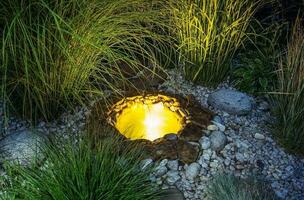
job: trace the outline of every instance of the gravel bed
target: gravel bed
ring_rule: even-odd
[[[210,89],[200,86],[194,85],[184,80],[180,74],[175,71],[170,71],[168,80],[158,87],[161,89],[170,92],[178,93],[185,96],[192,95],[203,105],[216,113],[213,123],[207,130],[204,130],[204,135],[199,142],[201,150],[198,160],[190,164],[183,165],[177,160],[169,160],[165,159],[155,163],[151,159],[143,160],[144,166],[152,164],[157,164],[155,170],[151,175],[150,179],[164,189],[173,188],[175,187],[183,193],[185,198],[193,200],[198,199],[203,199],[206,195],[206,187],[213,176],[224,171],[243,177],[250,175],[261,177],[268,181],[278,197],[282,199],[304,199],[304,160],[293,155],[288,154],[276,143],[271,134],[270,126],[274,122],[274,118],[270,115],[268,103],[261,98],[256,98],[248,96],[252,105],[251,111],[247,114],[241,115],[234,115],[209,105],[208,98],[214,92],[224,88],[231,90],[236,90],[225,83],[221,84],[217,89]],[[77,108],[75,112],[63,114],[58,120],[49,123],[41,122],[34,129],[47,135],[56,133],[66,136],[68,133],[79,134],[84,127],[86,118],[90,113],[89,108]],[[10,118],[5,126],[2,107],[0,105],[0,121],[1,135],[0,139],[5,137],[18,131],[26,131],[31,129],[29,123],[15,118]]]
[[[183,193],[186,199],[204,199],[206,188],[210,180],[215,175],[222,172],[227,172],[244,178],[251,175],[265,179],[271,186],[277,196],[282,199],[304,199],[304,159],[299,158],[284,151],[276,142],[272,136],[270,127],[275,119],[270,115],[268,103],[261,98],[257,98],[249,97],[252,104],[252,109],[249,114],[240,116],[230,114],[209,106],[208,102],[208,98],[213,92],[224,88],[226,89],[235,90],[226,83],[222,84],[216,89],[210,89],[200,86],[194,85],[183,79],[182,76],[174,71],[170,71],[170,79],[161,85],[161,89],[187,96],[192,95],[204,106],[215,112],[214,126],[209,126],[200,142],[202,150],[198,160],[188,165],[180,165],[178,161],[163,160],[156,165],[162,166],[162,171],[167,171],[164,174],[155,172],[151,175],[151,179],[163,188],[167,188],[175,186]],[[212,148],[213,139],[216,143],[224,141],[225,145],[219,149]],[[219,137],[217,136],[219,132],[223,134]]]

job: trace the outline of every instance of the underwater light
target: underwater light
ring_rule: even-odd
[[[132,140],[139,139],[145,139],[153,141],[154,140],[162,137],[170,133],[176,134],[184,128],[186,120],[187,112],[181,108],[179,102],[175,98],[163,95],[148,95],[142,96],[127,97],[118,102],[112,106],[108,114],[108,121],[122,134],[126,137]]]

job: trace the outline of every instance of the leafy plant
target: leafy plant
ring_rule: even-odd
[[[162,1],[132,0],[70,0],[66,1],[62,0],[57,1],[43,0],[32,1],[28,0],[0,1],[1,12],[0,17],[0,24],[4,24],[3,34],[0,43],[1,51],[0,66],[1,94],[6,103],[6,111],[10,108],[24,117],[35,119],[42,117],[46,119],[51,119],[64,110],[74,108],[75,104],[85,104],[91,95],[103,96],[103,89],[111,90],[117,93],[119,88],[130,84],[124,73],[127,65],[129,70],[136,72],[148,67],[143,63],[149,63],[154,66],[148,69],[152,71],[159,66],[154,56],[155,46],[151,42],[156,41],[161,44],[164,38],[152,30],[165,25],[161,13],[163,8]]]
[[[176,28],[175,33],[178,39],[178,47],[185,77],[194,82],[198,82],[210,86],[215,86],[225,78],[230,70],[230,63],[236,51],[244,44],[248,37],[248,28],[251,21],[252,17],[259,7],[263,4],[261,1],[239,0],[182,0],[172,5],[173,24]]]
[[[235,65],[232,69],[232,83],[239,89],[246,92],[256,95],[266,94],[267,92],[272,91],[274,86],[276,83],[276,78],[275,74],[276,66],[277,61],[280,54],[280,47],[279,42],[281,39],[283,34],[282,33],[284,29],[286,24],[279,25],[275,23],[266,28],[262,27],[266,25],[264,25],[257,23],[259,25],[254,29],[260,30],[260,34],[253,38],[252,43],[245,46],[243,50],[236,56],[235,61]]]
[[[279,139],[279,142],[292,152],[303,154],[304,152],[304,125],[303,121],[304,111],[304,30],[302,25],[300,19],[297,19],[292,32],[290,41],[287,50],[286,55],[282,57],[278,67],[277,75],[278,81],[276,91],[273,96],[274,112],[277,117],[277,124],[275,134]]]
[[[259,181],[256,179],[251,178],[243,179],[238,178],[232,175],[225,174],[217,175],[209,186],[207,192],[207,199],[214,200],[270,200],[274,200],[275,196],[273,192],[269,192],[269,188],[263,181]]]
[[[273,84],[275,76],[272,69],[271,61],[268,57],[264,57],[264,55],[259,55],[259,53],[254,51],[250,51],[249,55],[240,54],[241,59],[240,61],[242,66],[237,68],[233,73],[233,81],[235,86],[242,91],[250,93],[256,95],[262,94],[268,92]]]
[[[42,166],[25,167],[21,166],[8,166],[7,169],[10,178],[6,186],[6,195],[16,199],[33,200],[72,200],[76,199],[83,200],[101,200],[105,199],[118,200],[129,200],[156,199],[158,195],[156,188],[149,180],[149,176],[150,170],[141,171],[140,165],[141,149],[128,145],[121,140],[114,137],[98,142],[95,141],[93,146],[91,141],[87,139],[80,139],[77,144],[71,140],[60,140],[61,142],[44,147],[44,156],[46,160]]]

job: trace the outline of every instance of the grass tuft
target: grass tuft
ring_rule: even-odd
[[[225,174],[221,174],[216,176],[209,186],[207,192],[207,199],[212,200],[268,200],[272,200],[276,199],[273,192],[269,192],[270,188],[266,187],[265,183],[252,178],[245,179],[241,179],[236,177],[232,175]]]
[[[87,139],[82,139],[76,144],[70,140],[50,145],[43,148],[46,161],[43,166],[22,167],[17,165],[7,167],[9,178],[4,188],[9,199],[40,200],[69,200],[73,199],[84,200],[129,200],[156,199],[159,194],[155,186],[149,180],[150,169],[144,171],[140,170],[140,164],[141,150],[127,145],[122,141],[113,137],[99,142],[94,141],[94,145]]]
[[[43,0],[32,1],[28,0],[12,0],[10,1],[1,1],[0,25],[4,27],[0,42],[1,55],[0,60],[1,72],[0,76],[1,86],[1,94],[6,103],[5,105],[7,113],[9,109],[28,119],[34,119],[43,118],[48,120],[52,119],[65,110],[72,109],[78,104],[85,104],[91,95],[98,95],[102,97],[104,90],[110,90],[117,94],[119,88],[123,88],[130,83],[125,74],[126,70],[124,66],[128,66],[128,70],[135,73],[147,67],[147,63],[153,66],[148,69],[153,71],[159,66],[153,52],[157,52],[153,43],[155,40],[160,47],[164,39],[161,35],[153,31],[165,25],[161,14],[164,7],[162,1],[132,0],[61,0],[57,1]]]
[[[239,0],[182,0],[172,6],[173,18],[173,23],[176,28],[175,33],[178,39],[178,50],[180,54],[180,58],[185,76],[189,80],[209,86],[215,86],[225,79],[230,69],[230,62],[236,52],[245,42],[248,38],[248,30],[252,17],[262,3],[261,1]]]
[[[294,153],[304,154],[304,122],[303,124],[304,114],[304,30],[300,20],[298,19],[294,26],[291,36],[291,41],[289,42],[286,54],[282,57],[278,67],[277,76],[278,74],[278,79],[277,90],[273,96],[274,112],[277,117],[277,121],[275,135],[279,138],[279,142],[289,150]]]

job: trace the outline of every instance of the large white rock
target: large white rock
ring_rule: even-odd
[[[41,133],[38,132],[34,130],[25,130],[21,131],[18,131],[10,134],[0,141],[0,148],[1,152],[0,157],[0,162],[4,162],[6,161],[11,163],[16,162],[22,165],[27,165],[31,163],[34,159],[37,159],[41,157],[41,148],[43,144],[44,140]]]
[[[252,104],[249,96],[243,93],[236,91],[228,89],[221,89],[209,95],[208,100],[208,104],[218,109],[226,112],[230,114],[239,115],[245,115],[249,113],[252,109]]]

